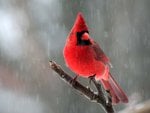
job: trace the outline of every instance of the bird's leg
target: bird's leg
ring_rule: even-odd
[[[99,94],[102,98],[106,99],[108,104],[112,103],[112,99],[111,95],[110,90],[106,90],[104,91],[100,83],[98,83],[95,79],[95,77],[90,80],[94,83],[94,84],[98,92],[98,96]],[[105,94],[108,96],[103,96]]]
[[[77,75],[69,82],[73,85],[75,85],[75,83],[78,77],[78,75]]]
[[[91,81],[93,82],[97,90],[99,95],[102,95],[103,94],[103,90],[101,84],[100,84],[95,80],[95,76],[97,75],[92,75],[94,76],[90,76]]]
[[[88,77],[89,79],[89,84],[91,85],[92,78],[93,80],[95,78],[95,74],[93,75]]]
[[[89,85],[86,87],[90,89],[92,79],[94,79],[95,75],[90,76],[88,77],[89,79]]]

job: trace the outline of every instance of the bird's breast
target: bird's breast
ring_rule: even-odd
[[[94,50],[89,47],[91,46],[65,46],[64,51],[64,57],[67,64],[70,69],[77,74],[81,75],[85,77],[88,77],[95,74],[101,75],[103,74],[105,70],[105,66],[101,61],[97,61],[95,58],[95,54],[97,54],[93,51]]]

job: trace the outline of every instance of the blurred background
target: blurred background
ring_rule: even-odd
[[[92,103],[70,87],[55,74],[49,67],[49,60],[54,60],[64,68],[70,74],[75,75],[66,68],[63,58],[62,51],[67,35],[72,27],[78,12],[82,12],[90,29],[90,35],[99,43],[101,47],[110,58],[113,65],[111,71],[118,82],[123,88],[129,97],[130,102],[127,104],[120,104],[114,107],[118,111],[130,106],[130,107],[147,100],[150,98],[150,42],[150,0],[82,0],[0,0],[0,113],[94,113],[102,113],[103,111],[99,105]],[[79,80],[85,83],[87,80],[80,78]]]

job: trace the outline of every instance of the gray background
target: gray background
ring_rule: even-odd
[[[150,79],[149,75],[150,71],[150,9],[150,0],[0,0],[0,113],[94,113],[98,113],[103,112],[102,108],[98,105],[90,102],[62,81],[59,78],[49,67],[48,63],[49,59],[55,60],[59,64],[69,73],[73,75],[66,67],[63,59],[62,52],[65,40],[75,20],[76,16],[79,11],[83,12],[85,18],[90,30],[90,34],[100,45],[105,52],[110,58],[114,68],[111,71],[118,82],[129,96],[130,102],[127,104],[122,104],[115,106],[115,110],[120,110],[126,107],[134,105],[150,98]],[[88,80],[81,78],[79,80],[87,85]]]

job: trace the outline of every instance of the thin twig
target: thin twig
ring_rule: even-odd
[[[113,108],[112,103],[107,102],[106,98],[104,98],[105,96],[101,88],[98,90],[100,90],[98,94],[94,93],[90,88],[87,88],[78,82],[76,80],[72,85],[71,81],[73,81],[73,78],[65,72],[63,71],[59,65],[52,61],[49,61],[50,67],[52,69],[58,74],[61,78],[62,79],[70,85],[79,92],[91,101],[94,102],[95,102],[101,105],[106,112],[107,113],[115,113]]]

